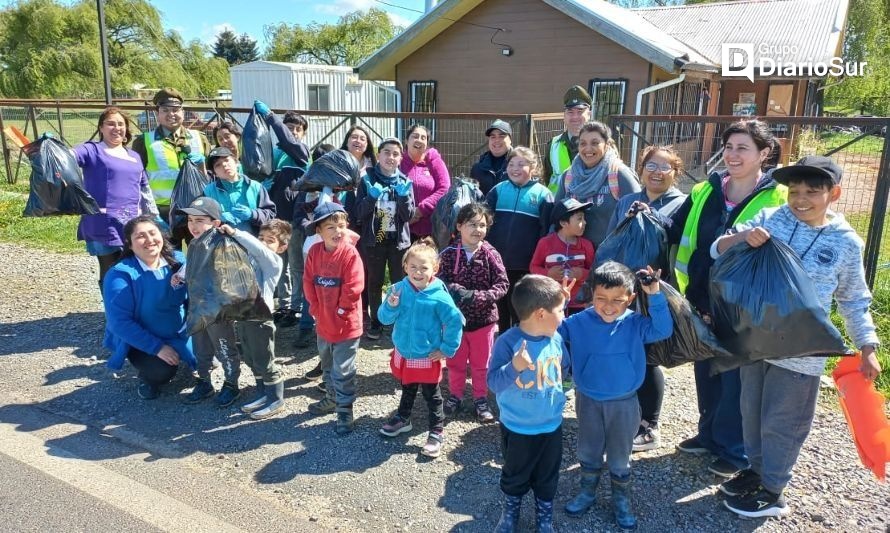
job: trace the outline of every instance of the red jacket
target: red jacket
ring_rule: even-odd
[[[343,242],[332,252],[326,251],[324,242],[318,242],[310,248],[306,260],[303,278],[304,294],[310,306],[309,312],[316,320],[316,329],[318,336],[327,341],[333,343],[361,337],[363,330],[360,301],[365,282],[363,264],[357,250],[353,245]],[[342,314],[337,313],[339,309],[343,310]]]
[[[593,243],[584,237],[577,237],[575,244],[568,244],[561,240],[555,231],[547,235],[539,240],[529,267],[529,272],[547,276],[549,269],[555,266],[566,266],[570,268],[576,267],[581,268],[582,274],[572,289],[569,307],[575,308],[584,307],[585,302],[576,302],[575,299],[583,284],[587,279],[595,259],[595,255]]]

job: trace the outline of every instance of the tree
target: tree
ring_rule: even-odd
[[[353,66],[360,63],[393,37],[399,30],[384,11],[372,7],[367,12],[355,11],[341,17],[336,24],[321,24],[313,22],[305,26],[297,25],[289,26],[284,23],[264,26],[265,40],[270,44],[265,58],[272,61],[312,63],[331,65]]]
[[[253,40],[248,34],[244,33],[237,39],[237,48],[239,60],[237,63],[245,63],[258,60],[260,56],[257,46],[257,42],[254,38]]]

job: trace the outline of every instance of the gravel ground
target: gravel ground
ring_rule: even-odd
[[[417,453],[425,440],[426,418],[422,397],[417,398],[411,434],[387,441],[377,431],[398,403],[398,388],[388,369],[389,342],[363,343],[358,359],[357,431],[340,439],[333,434],[333,416],[310,418],[305,407],[322,396],[313,383],[300,377],[315,364],[312,350],[292,350],[293,330],[279,333],[277,351],[287,375],[287,413],[275,419],[252,422],[234,409],[221,410],[209,403],[186,407],[179,398],[190,385],[190,377],[183,371],[158,401],[143,402],[135,396],[137,381],[130,366],[116,377],[106,370],[102,361],[107,355],[100,342],[103,323],[94,260],[84,255],[58,255],[0,243],[0,275],[5,282],[0,308],[0,421],[9,422],[7,404],[32,403],[47,411],[98,427],[111,436],[145,449],[155,456],[179,460],[183,467],[216,474],[220,480],[260,491],[317,524],[320,530],[361,531],[491,531],[499,513],[499,433],[496,425],[480,426],[465,412],[448,422],[443,457],[431,461]],[[705,470],[709,458],[677,454],[674,445],[693,433],[697,416],[691,368],[683,367],[667,371],[661,449],[633,456],[635,506],[642,531],[754,531],[890,531],[890,491],[861,466],[832,389],[823,389],[814,427],[802,453],[786,495],[795,513],[781,520],[742,520],[724,509],[715,493],[718,479]],[[578,466],[574,452],[577,421],[571,402],[565,414],[565,453],[557,501],[556,524],[563,531],[617,531],[612,521],[606,483],[600,487],[600,502],[580,520],[567,517],[561,509],[578,483]],[[533,529],[532,506],[527,498],[523,512],[524,528]],[[250,387],[250,373],[244,369],[242,387]]]

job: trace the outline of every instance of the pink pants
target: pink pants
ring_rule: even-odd
[[[487,369],[494,341],[494,336],[498,325],[494,323],[474,331],[464,331],[460,345],[453,358],[447,359],[449,390],[452,395],[462,398],[466,382],[466,370],[469,363],[471,375],[473,394],[474,399],[485,398],[487,394]]]

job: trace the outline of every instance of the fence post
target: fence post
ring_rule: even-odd
[[[0,138],[2,138],[2,143],[3,159],[6,172],[7,182],[11,184],[14,183],[11,166],[9,160],[9,149],[8,149],[4,123],[3,118],[3,111],[0,107]]]
[[[36,120],[36,114],[34,106],[28,105],[28,117],[30,118],[33,131],[33,136],[32,140],[36,140],[39,136]]]
[[[356,125],[357,123],[357,116],[353,113],[349,115],[350,128]]]
[[[65,137],[63,129],[63,124],[61,106],[59,100],[56,100],[56,109],[57,113],[58,129],[59,135],[64,141]]]
[[[880,252],[882,237],[890,191],[890,120],[887,120],[887,129],[884,136],[883,150],[876,184],[869,228],[866,241],[864,255],[864,263],[867,283],[870,288],[874,287]]]

